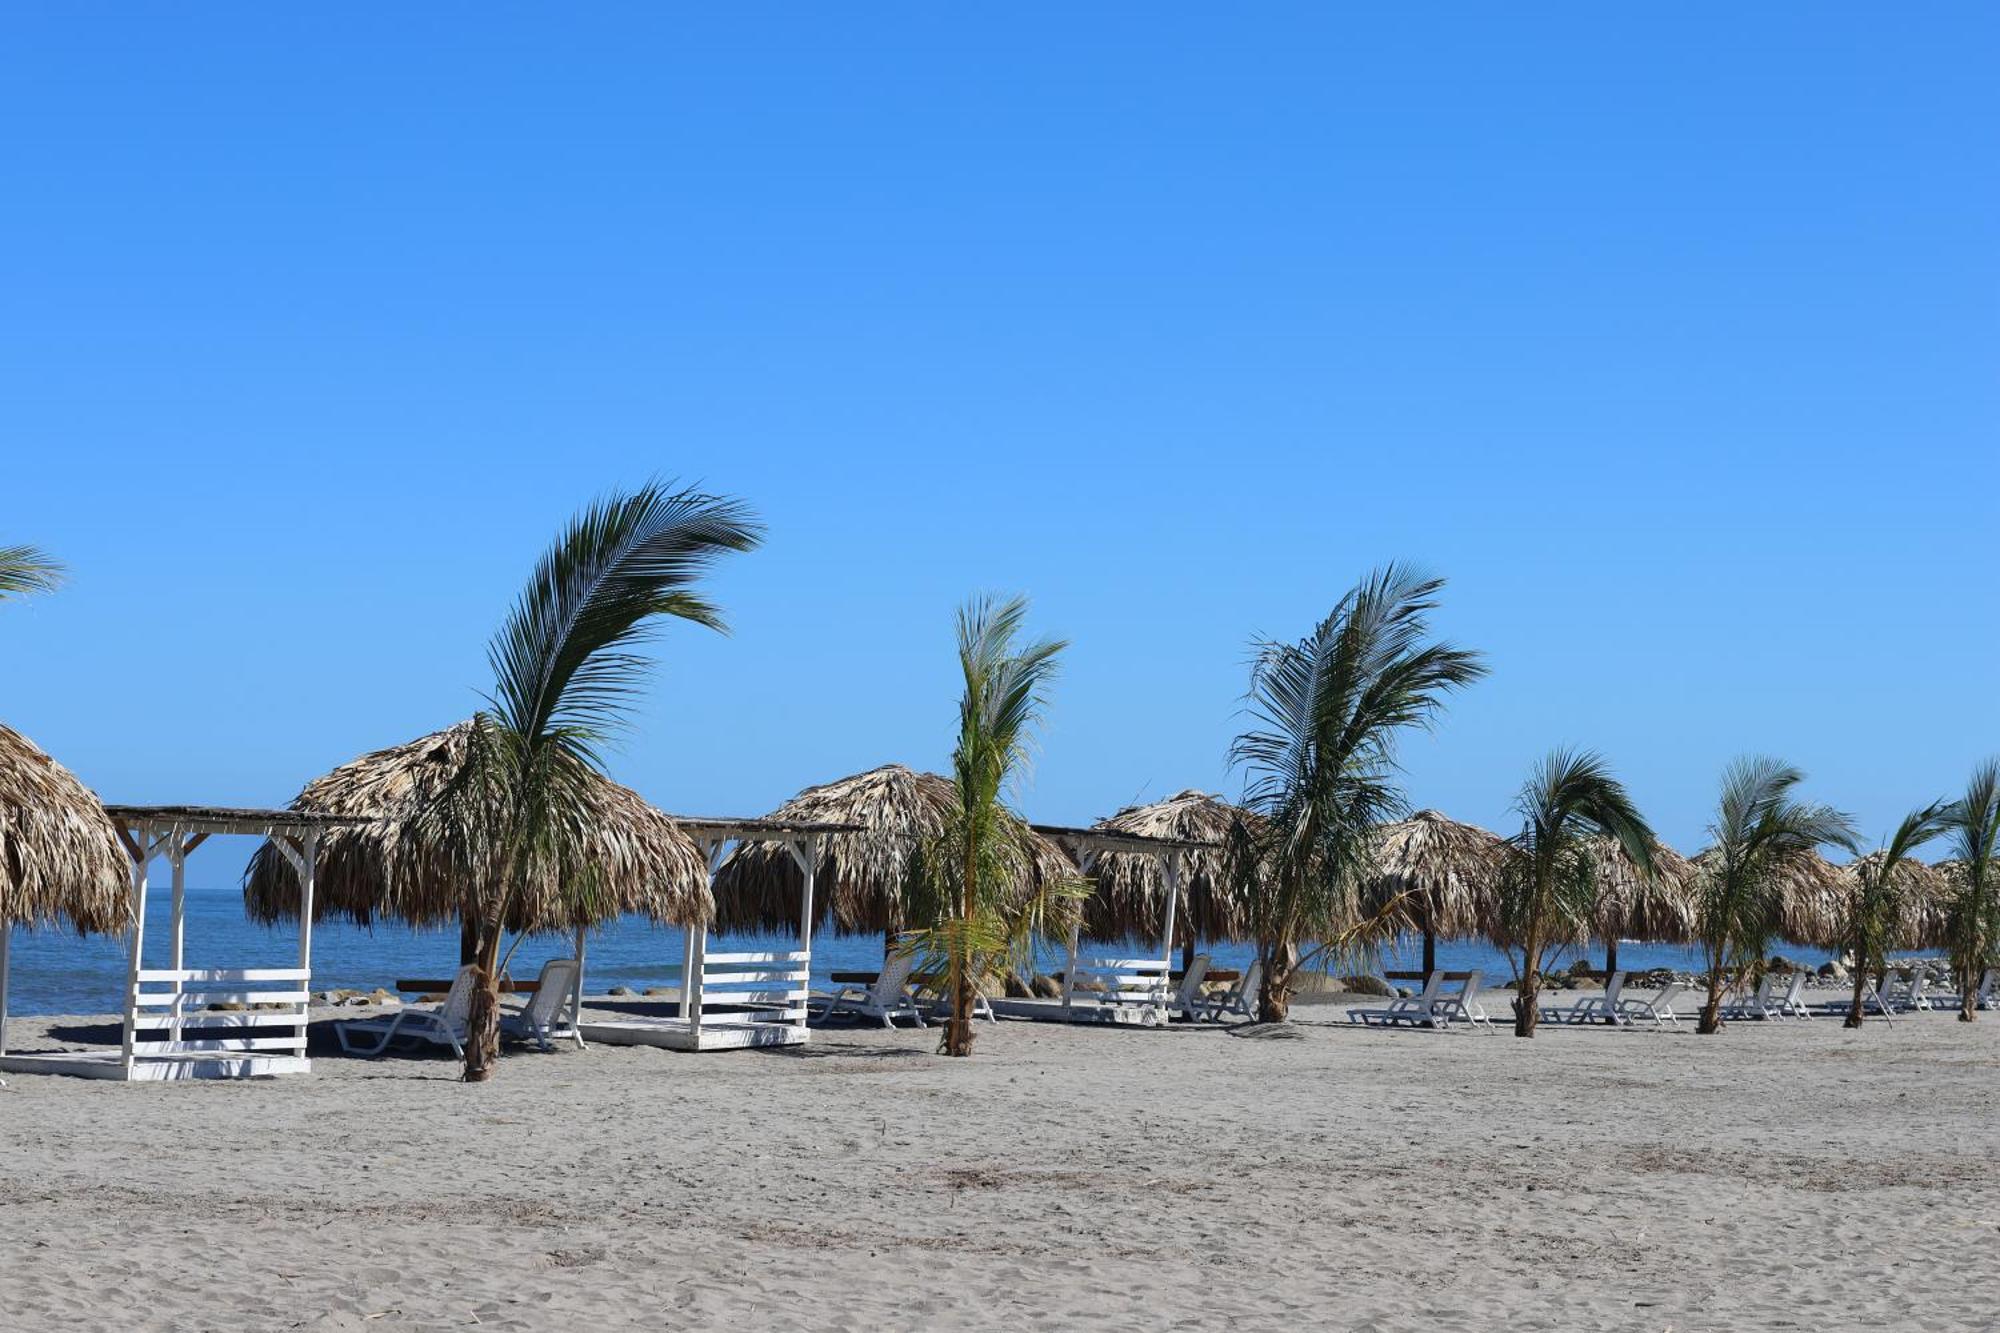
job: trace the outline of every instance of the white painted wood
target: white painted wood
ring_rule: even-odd
[[[185,1029],[235,1029],[296,1027],[303,1013],[303,1006],[295,1006],[280,1010],[215,1011],[191,1010],[180,1017]],[[135,1027],[142,1033],[153,1035],[158,1029],[171,1028],[176,1016],[170,1011],[162,1013],[138,1013],[134,1019]]]
[[[310,1002],[310,992],[306,990],[249,990],[230,987],[230,983],[190,986],[184,991],[155,992],[135,991],[131,999],[127,1026],[140,1008],[164,1006],[172,1008],[182,1002],[183,996],[201,996],[204,1003],[236,1002],[247,1004],[305,1004]]]
[[[161,1042],[140,1042],[135,1044],[135,1050],[142,1058],[169,1055],[268,1050],[304,1050],[305,1038],[295,1035],[279,1037],[245,1037],[177,1039]]]
[[[142,854],[135,859],[132,872],[132,902],[133,916],[129,945],[128,982],[121,1043],[121,1062],[125,1077],[130,1077],[134,1061],[134,1004],[142,962],[149,862],[157,849],[150,824],[141,823],[137,830],[137,842]]]
[[[583,1007],[582,1002],[584,981],[587,928],[579,926],[574,933],[574,954],[577,964],[569,1000],[570,1016],[570,1035],[579,1050],[587,1049],[581,1030]]]
[[[184,967],[185,941],[185,901],[186,885],[185,862],[185,843],[178,828],[175,828],[166,848],[171,877],[171,927],[170,947],[171,969],[178,970]],[[173,1035],[177,1041],[180,1034],[177,1026]],[[178,1003],[175,1008],[177,1015],[182,1006]]]
[[[170,982],[243,982],[252,981],[307,980],[311,974],[308,969],[287,967],[281,968],[143,969],[137,979],[141,983]]]
[[[706,953],[705,958],[709,965],[747,963],[792,963],[808,961],[810,954],[804,951],[770,952]]]
[[[784,971],[765,969],[764,970],[729,972],[725,973],[707,972],[702,976],[700,984],[705,995],[711,987],[747,984],[758,984],[775,981],[803,981],[809,979],[809,973],[804,970]]]
[[[818,855],[818,848],[810,843],[804,845],[790,844],[792,854],[802,870],[802,894],[798,956],[800,961],[809,967]],[[807,1011],[802,1007],[796,1011],[794,1022],[801,1042],[807,1040]],[[0,1006],[0,1028],[4,1028],[4,1008]],[[0,984],[4,984],[4,976],[0,976]]]

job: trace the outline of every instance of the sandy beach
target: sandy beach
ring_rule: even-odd
[[[790,1052],[691,1055],[633,1048],[513,1056],[488,1087],[458,1085],[450,1058],[318,1059],[311,1075],[278,1080],[137,1085],[13,1074],[0,1101],[0,1324],[9,1329],[1098,1328],[1613,1329],[1992,1327],[2000,1314],[2000,1208],[1993,1196],[2000,1024],[1925,1015],[1848,1034],[1835,1021],[1735,1026],[1718,1041],[1679,1032],[1556,1029],[1538,1038],[1355,1030],[1324,1005],[1287,1029],[1116,1031],[1013,1022],[983,1029],[972,1061],[934,1058],[931,1032],[827,1029]],[[18,1021],[13,1046],[75,1026],[59,1019]]]

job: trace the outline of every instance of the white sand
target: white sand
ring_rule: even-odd
[[[491,1086],[460,1086],[447,1059],[319,1060],[312,1075],[247,1083],[133,1084],[12,1075],[0,1099],[0,1326],[8,1329],[1203,1328],[1523,1329],[1990,1328],[2000,1322],[2000,1014],[1969,1027],[1935,1015],[1846,1034],[1835,1021],[1734,1026],[1724,1037],[1557,1029],[1538,1038],[1358,1031],[1311,1012],[1287,1033],[1093,1030],[1021,1023],[982,1028],[974,1060],[934,1058],[932,1033],[827,1030],[798,1052],[690,1055],[628,1048],[510,1057]],[[11,1045],[29,1047],[37,1024],[16,1022]]]

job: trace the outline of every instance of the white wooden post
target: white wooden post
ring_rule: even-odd
[[[143,822],[136,826],[137,835],[132,873],[132,919],[121,1047],[121,1067],[125,1077],[130,1079],[135,1063],[135,1024],[144,935],[149,863],[157,848],[153,842],[151,825]]]
[[[312,827],[306,832],[299,869],[300,891],[298,947],[298,966],[303,974],[295,987],[308,996],[302,1007],[299,1035],[302,1041],[309,1037],[311,998],[311,953],[317,862],[321,830]]]
[[[1168,1008],[1171,991],[1171,977],[1176,916],[1179,903],[1182,862],[1180,852],[1167,853],[1164,870],[1167,888],[1164,923],[1160,947],[1163,966],[1157,1010],[1161,1024],[1167,1023],[1172,1018]]]
[[[581,1033],[581,1010],[584,987],[583,981],[587,928],[579,924],[574,933],[574,953],[577,966],[575,971],[570,1000],[572,1037],[578,1050],[587,1049]]]
[[[787,848],[802,874],[802,895],[799,934],[800,969],[808,974],[807,989],[811,988],[809,980],[814,896],[818,848],[810,839],[802,843],[788,841]],[[799,1015],[793,1023],[803,1032],[807,1025],[805,1014],[806,1005],[801,1002]]]
[[[171,831],[166,847],[171,873],[171,968],[178,972],[184,968],[185,906],[186,876],[185,871],[186,845],[181,830],[177,827]],[[170,1027],[170,1043],[177,1049],[183,1038],[186,999],[185,982],[177,977],[174,983],[174,997]]]
[[[1061,1000],[1065,1018],[1069,1016],[1074,988],[1078,956],[1080,932],[1080,916],[1078,922],[1072,925],[1067,937],[1067,958],[1063,976]],[[1095,852],[1088,849],[1078,849],[1077,856],[1079,870],[1086,878],[1090,876],[1097,859]]]
[[[707,939],[707,926],[704,922],[698,929],[690,928],[691,959],[683,1005],[690,1018],[691,1029],[698,1049],[701,1024],[703,997],[703,977]],[[713,838],[707,844],[708,881],[712,896],[716,877],[728,844],[725,838]]]

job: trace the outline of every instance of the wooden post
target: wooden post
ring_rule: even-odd
[[[186,846],[178,826],[170,834],[167,851],[171,872],[171,967],[177,972],[184,968],[185,906],[186,876],[185,872]],[[170,1027],[170,1042],[177,1048],[183,1038],[186,1001],[185,982],[177,977],[174,983],[174,997]]]
[[[587,1049],[581,1033],[581,1008],[584,989],[583,981],[587,931],[585,926],[580,925],[575,929],[574,950],[577,965],[570,1000],[573,1039],[578,1050]]]
[[[696,928],[690,928],[690,964],[684,989],[683,1010],[688,1013],[697,1051],[699,1046],[703,998],[703,979],[707,939],[707,925],[703,924]],[[707,848],[708,881],[712,896],[715,878],[722,862],[728,839],[714,838],[709,841]]]
[[[1074,991],[1080,932],[1080,918],[1068,933],[1066,963],[1063,975],[1061,1001],[1065,1019],[1069,1017]],[[1077,854],[1079,870],[1087,879],[1090,875],[1098,859],[1092,850],[1080,849]]]
[[[800,969],[808,974],[806,989],[810,989],[810,964],[814,898],[818,850],[811,840],[800,842],[787,842],[788,851],[802,872],[802,892],[799,937]],[[799,1016],[792,1022],[803,1033],[808,1025],[805,1015],[806,1004],[801,1002]]]
[[[9,984],[9,957],[12,925],[0,920],[0,1056],[4,1056],[6,1049],[6,1032]]]
[[[149,862],[157,849],[152,841],[151,825],[143,822],[137,826],[136,850],[133,859],[131,904],[133,915],[129,945],[128,977],[125,997],[121,1049],[121,1066],[124,1077],[130,1079],[135,1065],[136,1005],[143,948]]]
[[[1171,1020],[1169,1004],[1172,989],[1170,979],[1176,918],[1180,897],[1181,853],[1168,853],[1165,868],[1167,895],[1165,910],[1165,920],[1160,941],[1160,953],[1162,968],[1155,1007],[1160,1023],[1164,1025]]]
[[[299,869],[300,893],[297,965],[303,974],[295,987],[308,996],[301,1006],[299,1033],[302,1043],[309,1040],[311,980],[311,950],[315,904],[317,857],[322,832],[317,828],[310,828],[305,835]],[[306,1053],[302,1044],[300,1054]]]

